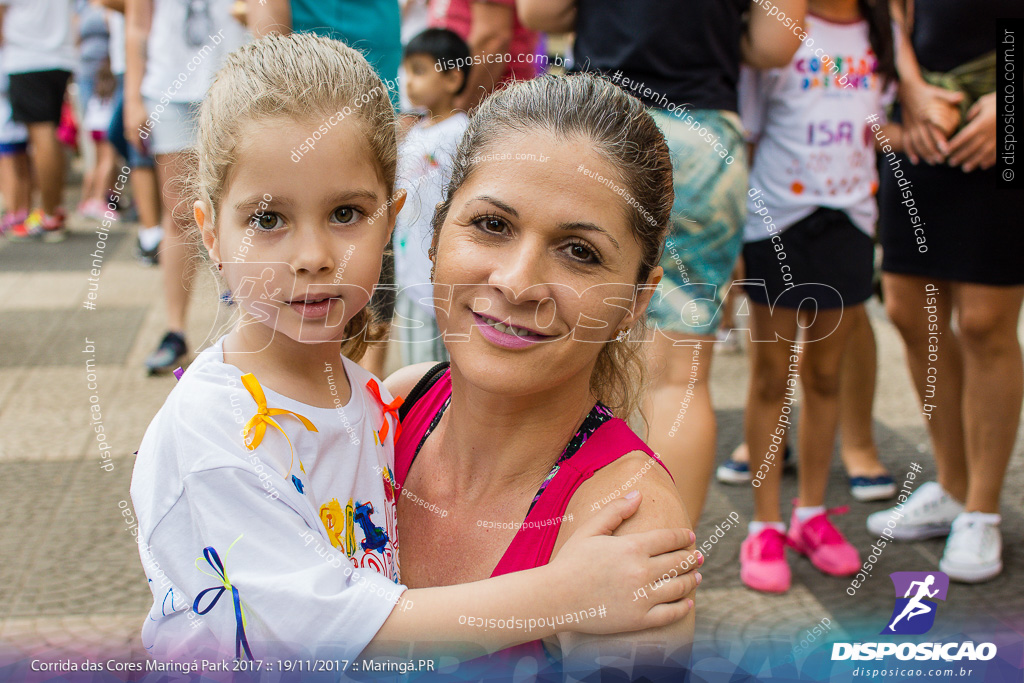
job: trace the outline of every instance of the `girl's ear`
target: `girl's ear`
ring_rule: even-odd
[[[213,261],[217,263],[221,262],[219,251],[219,243],[213,223],[209,218],[213,214],[208,204],[202,200],[196,200],[194,203],[194,218],[201,232],[203,243]]]
[[[402,210],[407,198],[407,192],[403,189],[398,189],[394,195],[394,200],[389,210],[389,219],[388,240],[390,238],[395,226],[398,213]]]
[[[637,295],[634,301],[630,315],[624,321],[626,327],[631,327],[645,313],[652,298],[663,276],[663,268],[660,266],[653,268],[646,282],[637,284]]]

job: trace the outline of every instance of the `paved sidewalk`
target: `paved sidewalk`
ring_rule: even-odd
[[[60,244],[0,244],[0,474],[4,485],[0,519],[0,658],[13,654],[36,657],[55,652],[142,658],[139,630],[150,601],[146,580],[118,503],[127,500],[133,456],[146,427],[176,380],[146,378],[141,363],[164,333],[159,271],[139,264],[133,256],[134,236],[128,225],[116,227],[98,253],[95,223],[72,219],[70,239]],[[944,544],[938,540],[886,548],[868,582],[852,598],[845,592],[849,581],[821,576],[806,560],[793,558],[794,588],[784,596],[764,596],[745,589],[739,582],[738,551],[753,506],[747,488],[713,483],[699,536],[699,543],[735,510],[742,526],[725,533],[709,555],[699,601],[698,641],[710,641],[725,650],[761,637],[798,641],[823,618],[830,618],[834,631],[880,631],[893,603],[889,571],[935,569]],[[1024,527],[1024,446],[1019,439],[1010,467],[1003,506],[1006,572],[998,579],[982,586],[953,585],[932,634],[938,637],[963,631],[1008,629],[1024,636],[1024,594],[1020,589]],[[917,482],[935,476],[923,426],[910,385],[898,336],[876,304],[872,309],[880,351],[876,433],[883,457],[900,485],[912,461],[925,467]],[[740,441],[747,369],[745,355],[716,355],[713,388],[719,420],[719,461]],[[217,284],[201,262],[187,336],[193,348],[209,344],[221,334],[229,312],[219,303]],[[837,457],[832,474],[832,504],[851,504],[850,513],[836,522],[862,551],[872,544],[863,518],[886,505],[857,503],[849,496]],[[101,421],[113,459],[103,461],[93,425]],[[784,501],[795,496],[795,476],[786,476]],[[84,307],[93,291],[95,310]]]

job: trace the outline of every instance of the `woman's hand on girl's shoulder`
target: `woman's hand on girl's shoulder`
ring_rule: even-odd
[[[383,380],[384,387],[390,392],[392,396],[405,398],[429,370],[434,367],[437,363],[433,362],[425,362],[404,367],[396,371]]]

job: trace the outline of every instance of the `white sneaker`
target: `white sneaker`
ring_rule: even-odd
[[[963,506],[953,498],[936,482],[926,482],[918,487],[907,499],[905,503],[869,515],[867,519],[867,529],[879,537],[887,529],[895,540],[914,540],[947,535],[955,518],[963,511]]]
[[[938,568],[954,580],[969,583],[977,583],[989,580],[1000,574],[1002,570],[1001,552],[1002,544],[999,526],[1001,519],[1000,515],[975,512],[963,512],[954,520],[944,553]]]

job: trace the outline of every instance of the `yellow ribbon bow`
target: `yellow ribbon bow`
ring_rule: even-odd
[[[291,459],[285,478],[290,475],[295,459],[294,449],[286,432],[272,416],[279,415],[290,415],[296,418],[305,426],[308,431],[318,432],[313,423],[306,418],[292,411],[284,409],[268,409],[265,394],[253,374],[247,373],[241,377],[243,384],[258,405],[257,414],[251,418],[245,426],[243,432],[243,439],[247,448],[252,451],[259,446],[267,429],[268,423],[282,433],[289,444]],[[300,470],[305,473],[304,468],[300,459]],[[248,439],[251,431],[252,438]]]

